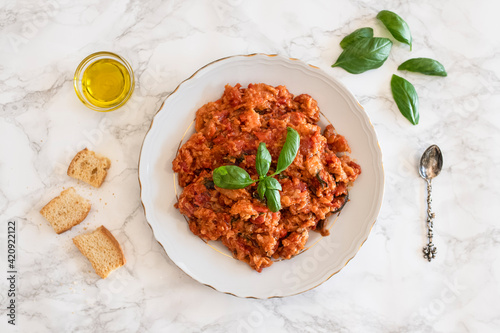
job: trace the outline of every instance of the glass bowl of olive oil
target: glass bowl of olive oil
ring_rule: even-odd
[[[74,77],[74,88],[79,99],[88,107],[96,111],[105,112],[115,110],[124,105],[133,93],[135,83],[133,71],[129,63],[123,58],[113,53],[104,51],[92,54],[85,58],[76,69]]]

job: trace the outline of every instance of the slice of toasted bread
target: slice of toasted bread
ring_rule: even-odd
[[[73,242],[84,256],[89,260],[97,274],[104,279],[114,270],[124,265],[126,262],[123,251],[120,245],[113,235],[102,225],[93,232],[80,235],[73,238]]]
[[[91,208],[91,204],[85,199],[76,193],[75,189],[71,187],[61,192],[59,196],[53,199],[41,209],[40,213],[48,220],[57,234],[67,231],[84,220],[88,214]]]
[[[85,182],[97,188],[101,186],[107,174],[107,170],[111,167],[111,161],[107,158],[85,148],[76,154],[69,166],[67,172],[68,176]]]

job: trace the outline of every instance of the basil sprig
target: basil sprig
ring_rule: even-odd
[[[282,190],[281,184],[272,176],[278,175],[292,164],[298,152],[300,145],[300,136],[297,131],[287,126],[287,134],[286,139],[279,156],[276,171],[272,174],[267,176],[272,160],[272,158],[264,142],[259,144],[256,156],[256,169],[259,176],[259,180],[252,180],[247,172],[238,166],[230,165],[218,167],[213,172],[213,180],[215,185],[221,188],[228,189],[242,189],[258,181],[257,192],[261,199],[266,198],[268,208],[273,212],[278,212],[281,208],[279,191]]]
[[[419,102],[417,93],[413,85],[408,81],[403,78],[393,74],[391,81],[391,89],[393,97],[402,115],[410,121],[413,125],[417,125],[419,121],[419,113],[418,108]]]
[[[339,57],[332,67],[340,67],[353,74],[359,74],[371,69],[375,69],[381,67],[388,57],[393,43],[388,38],[373,37],[375,38],[360,38],[349,44]]]
[[[414,58],[406,61],[401,64],[398,68],[398,70],[405,70],[413,72],[416,72],[428,75],[437,76],[442,76],[444,77],[448,75],[443,65],[439,62],[433,59],[427,58]]]
[[[374,36],[373,29],[369,27],[365,27],[356,30],[342,39],[343,40],[339,43],[342,49],[346,49],[349,45],[358,40],[362,38],[371,38]]]
[[[378,13],[377,18],[382,22],[392,35],[395,39],[410,46],[410,52],[412,48],[412,38],[409,26],[400,16],[393,12],[387,10],[383,10]]]

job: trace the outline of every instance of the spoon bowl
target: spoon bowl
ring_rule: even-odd
[[[428,147],[421,157],[420,162],[419,172],[421,177],[427,180],[438,176],[441,171],[443,163],[443,157],[440,148],[436,145],[432,145]]]

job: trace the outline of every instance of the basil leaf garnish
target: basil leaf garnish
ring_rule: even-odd
[[[266,190],[265,194],[267,201],[267,205],[269,209],[273,212],[277,212],[281,209],[280,196],[279,191],[277,190],[273,190],[267,189],[269,190]]]
[[[279,174],[287,168],[294,160],[297,154],[298,150],[300,146],[300,136],[297,131],[290,127],[287,127],[287,134],[285,143],[280,153],[277,164],[277,169],[273,175]]]
[[[400,16],[393,12],[387,10],[383,10],[378,13],[377,18],[382,22],[392,35],[395,39],[410,46],[410,52],[412,48],[412,38],[409,26]]]
[[[417,125],[419,121],[419,117],[418,104],[419,104],[417,92],[412,84],[403,78],[393,74],[391,81],[391,88],[393,97],[402,115],[410,121],[413,125]]]
[[[335,63],[331,67],[340,67],[353,74],[359,74],[371,69],[379,68],[385,62],[389,55],[393,42],[386,38],[382,38],[377,37],[373,38],[361,38],[351,43],[341,54]]]
[[[282,189],[282,187],[280,183],[275,178],[271,177],[266,177],[263,182],[264,182],[267,189],[273,190],[277,190],[281,191]]]
[[[368,27],[364,27],[356,30],[342,39],[340,43],[341,48],[344,49],[357,40],[361,38],[372,38],[373,36],[373,29]]]
[[[444,77],[448,75],[443,65],[439,62],[433,59],[427,58],[414,58],[406,61],[399,66],[397,70],[405,70],[413,72],[416,72],[428,75],[437,76],[442,76]]]
[[[213,172],[213,180],[216,186],[226,189],[241,189],[255,182],[255,181],[251,179],[248,173],[243,169],[237,166],[231,165],[217,167]]]
[[[266,196],[268,208],[275,213],[281,209],[279,190],[281,191],[282,187],[278,180],[272,177],[284,171],[294,160],[298,152],[300,145],[300,136],[297,131],[287,126],[287,134],[284,146],[283,146],[278,159],[277,168],[276,172],[270,176],[266,176],[269,170],[272,158],[263,141],[259,145],[256,156],[256,166],[257,172],[260,176],[259,180],[252,180],[248,173],[243,169],[234,165],[220,166],[213,171],[213,183],[218,187],[226,189],[242,189],[258,181],[257,192],[261,200]]]
[[[261,181],[258,183],[257,192],[261,200],[264,199],[264,196],[267,189],[266,188],[266,183],[265,181]]]
[[[272,158],[268,150],[267,150],[265,142],[261,142],[258,147],[257,153],[256,156],[256,168],[257,172],[261,178],[267,175],[268,172],[271,164]]]

